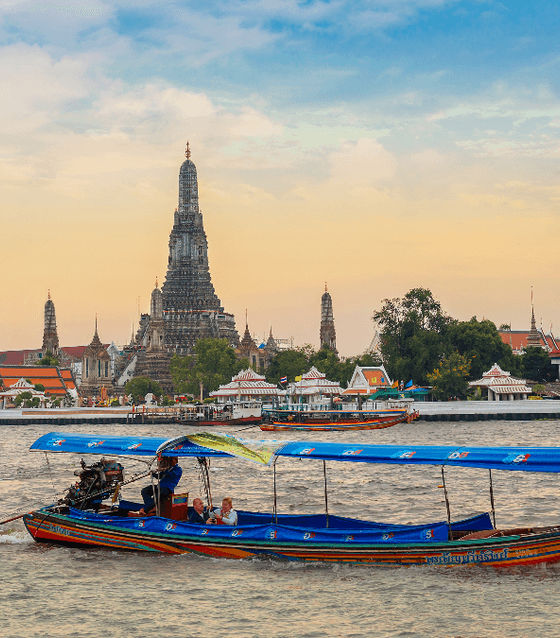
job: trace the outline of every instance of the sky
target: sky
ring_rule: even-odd
[[[196,1],[61,0],[0,0],[0,70],[4,88],[0,108],[1,260],[4,275],[0,322],[0,350],[41,347],[44,305],[49,289],[56,308],[59,338],[63,346],[90,343],[97,313],[101,340],[127,343],[140,312],[147,312],[155,280],[164,281],[181,164],[187,139],[196,165],[213,283],[226,311],[234,313],[242,335],[246,308],[252,333],[294,339],[295,344],[319,345],[320,301],[326,281],[332,297],[339,352],[346,356],[365,352],[375,332],[371,317],[386,298],[401,297],[412,287],[428,287],[448,314],[463,321],[475,316],[520,329],[529,328],[532,285],[537,322],[560,335],[559,287],[560,157],[560,7],[556,1],[438,0],[260,0]]]

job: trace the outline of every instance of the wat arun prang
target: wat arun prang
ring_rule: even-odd
[[[186,159],[181,166],[179,174],[179,193],[178,206],[174,214],[174,222],[169,241],[169,253],[167,275],[162,288],[163,342],[161,346],[156,345],[156,340],[150,337],[156,317],[151,317],[145,322],[141,337],[144,345],[148,345],[152,352],[157,349],[167,354],[175,353],[183,355],[192,353],[196,342],[203,337],[224,338],[232,345],[238,347],[239,339],[233,315],[225,312],[211,282],[208,258],[208,246],[203,224],[203,218],[199,207],[197,173],[196,166],[190,158],[191,152],[187,143]]]

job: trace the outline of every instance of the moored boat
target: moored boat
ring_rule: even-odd
[[[394,408],[374,410],[346,410],[342,409],[330,410],[302,410],[270,409],[264,410],[264,419],[260,426],[262,431],[283,431],[296,430],[319,431],[336,431],[382,429],[404,422],[411,422],[418,417],[418,412],[410,410],[408,406],[403,408]]]
[[[277,512],[275,486],[272,511],[264,513],[241,511],[236,526],[187,523],[184,519],[186,506],[159,503],[156,516],[130,517],[124,514],[126,503],[104,509],[90,492],[82,503],[75,490],[71,499],[30,512],[24,516],[25,525],[34,540],[82,546],[98,546],[119,549],[181,553],[192,552],[216,557],[235,558],[265,557],[289,560],[339,562],[375,565],[442,565],[449,566],[483,564],[502,566],[560,561],[560,526],[548,526],[496,529],[492,485],[492,470],[560,473],[560,448],[508,447],[409,446],[331,443],[316,441],[245,441],[232,436],[205,433],[176,438],[97,436],[51,433],[41,437],[31,446],[32,450],[111,455],[115,457],[144,456],[157,458],[162,456],[195,457],[201,462],[210,457],[239,458],[270,464],[275,480],[277,459],[313,459],[322,461],[325,481],[325,515],[287,515]],[[414,525],[382,523],[331,515],[328,510],[327,461],[412,465],[433,465],[441,467],[444,492],[447,503],[444,468],[449,466],[489,470],[491,511],[452,522],[448,509],[448,520]],[[105,461],[103,467],[113,471],[113,481],[120,482],[119,463]],[[114,484],[100,486],[104,497],[109,496]]]

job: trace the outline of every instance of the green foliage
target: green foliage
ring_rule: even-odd
[[[53,355],[50,351],[47,351],[44,355],[39,361],[39,365],[44,366],[59,366],[59,359]]]
[[[141,376],[128,380],[125,386],[125,392],[133,397],[135,403],[140,403],[144,402],[145,395],[151,393],[158,397],[162,395],[163,391],[159,383],[147,377],[141,377]]]
[[[20,407],[23,403],[28,401],[32,399],[33,396],[31,392],[27,391],[24,391],[17,395],[14,399],[14,404],[16,407]]]
[[[455,351],[443,358],[440,364],[433,372],[428,374],[427,378],[433,389],[432,391],[435,398],[442,400],[448,400],[456,398],[465,398],[468,388],[468,379],[470,363],[467,357]]]
[[[529,347],[521,357],[522,373],[525,378],[534,381],[542,382],[555,379],[555,367],[550,363],[550,359],[546,351],[539,347]]]
[[[193,355],[181,356],[176,355],[172,357],[170,368],[174,386],[177,393],[188,393],[199,396],[201,382],[206,393],[216,390],[220,385],[230,382],[232,377],[242,369],[250,367],[246,359],[238,360],[235,351],[225,339],[206,338],[198,341],[195,346]]]
[[[381,351],[389,376],[395,379],[413,379],[418,383],[425,383],[427,379],[426,374],[429,370],[433,370],[444,355],[450,350],[447,338],[447,329],[452,319],[443,313],[440,303],[434,299],[430,289],[416,288],[409,291],[402,299],[396,298],[383,300],[382,308],[374,313],[373,318],[380,327],[381,337]]]
[[[520,371],[520,359],[513,352],[511,348],[503,342],[494,323],[488,320],[478,321],[476,317],[472,317],[469,321],[452,321],[448,328],[448,338],[451,346],[470,361],[470,380],[479,379],[485,371],[489,369],[494,363],[498,363],[502,369],[509,371],[513,375],[518,375]]]
[[[532,388],[532,393],[538,396],[542,396],[545,392],[546,388],[544,384],[535,384]]]
[[[34,389],[38,391],[43,392],[45,391],[45,386],[42,384],[39,383],[34,385]]]
[[[293,382],[295,377],[302,374],[308,370],[310,366],[309,359],[309,351],[302,348],[303,349],[293,349],[280,351],[273,357],[266,372],[266,379],[271,383],[277,384],[282,376],[287,376],[289,382]]]

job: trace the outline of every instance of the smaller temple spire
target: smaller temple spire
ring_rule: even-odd
[[[191,155],[190,144],[188,140],[186,144],[185,155],[187,159],[190,159]]]
[[[51,296],[50,289],[48,289],[48,298],[49,302],[51,300]]]

